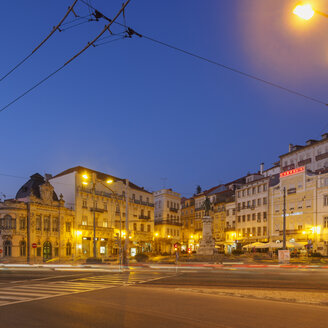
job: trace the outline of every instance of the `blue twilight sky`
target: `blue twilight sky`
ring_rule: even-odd
[[[262,161],[267,169],[283,153],[287,152],[289,143],[303,144],[307,139],[319,137],[323,130],[328,131],[328,107],[323,106],[254,81],[143,39],[135,38],[118,41],[90,49],[44,84],[0,114],[1,159],[0,164],[0,191],[12,198],[25,179],[4,176],[28,177],[35,172],[56,174],[70,167],[82,165],[128,179],[150,190],[160,189],[164,184],[189,197],[199,183],[204,188],[234,179],[258,169]],[[132,0],[126,11],[127,24],[139,32],[280,84],[328,102],[328,20],[317,15],[307,23],[290,14],[297,1],[286,0]],[[32,50],[61,18],[73,0],[43,1],[16,0],[2,2],[0,23],[1,37],[0,70],[1,76]],[[60,66],[100,32],[106,22],[88,23],[54,35],[43,47],[22,66],[0,84],[0,106],[4,105]],[[91,4],[111,18],[117,12],[123,0],[90,0]],[[328,13],[328,2],[324,0],[312,0],[313,6]],[[88,8],[80,3],[75,9],[79,15],[88,15]]]

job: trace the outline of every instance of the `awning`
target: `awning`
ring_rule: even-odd
[[[256,242],[243,246],[243,248],[248,248],[246,249],[254,248],[258,249],[263,248],[269,248],[266,246],[267,244],[259,242]]]

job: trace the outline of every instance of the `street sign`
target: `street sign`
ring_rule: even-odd
[[[33,243],[32,246],[32,248],[37,248],[37,244],[35,243]]]

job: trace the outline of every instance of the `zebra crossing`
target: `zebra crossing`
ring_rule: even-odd
[[[0,288],[0,307],[18,303],[27,302],[68,295],[87,292],[104,289],[122,286],[129,286],[154,280],[163,279],[169,275],[164,274],[160,274],[153,272],[146,273],[138,272],[127,272],[125,273],[112,273],[104,275],[100,275],[73,279],[62,281],[45,282],[39,283],[21,284],[13,286]]]

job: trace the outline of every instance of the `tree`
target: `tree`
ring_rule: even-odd
[[[196,188],[196,194],[200,194],[202,191],[202,189],[200,185],[199,184]]]

